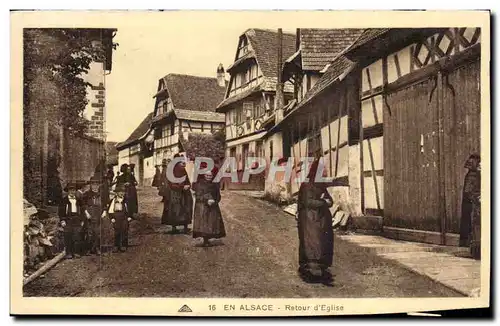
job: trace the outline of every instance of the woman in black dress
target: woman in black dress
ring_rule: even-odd
[[[193,238],[203,238],[203,246],[209,246],[209,239],[226,237],[225,229],[219,205],[221,198],[219,183],[213,182],[213,178],[217,175],[217,169],[215,168],[206,174],[198,176],[198,179],[193,188],[195,192],[195,203],[193,217]]]
[[[308,181],[302,183],[299,190],[298,203],[298,224],[299,246],[299,273],[301,277],[305,282],[316,283],[330,283],[332,278],[331,274],[327,269],[332,266],[333,258],[333,239],[332,216],[329,209],[333,204],[333,200],[327,191],[327,187],[325,183],[315,181],[316,173],[318,169],[318,159],[312,163],[311,169],[308,174]]]

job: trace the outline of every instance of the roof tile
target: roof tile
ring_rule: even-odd
[[[173,105],[175,109],[202,111],[214,111],[218,104],[223,100],[225,91],[226,88],[218,85],[216,78],[176,74],[167,74],[164,78],[169,95],[171,97]]]
[[[150,127],[153,115],[151,111],[144,119],[136,128],[125,141],[117,144],[116,145],[117,150],[124,148],[138,140],[147,133]]]
[[[334,59],[344,50],[348,47],[362,34],[363,30],[361,29],[300,29],[300,37],[302,64],[302,70],[312,70],[316,71],[321,70]]]

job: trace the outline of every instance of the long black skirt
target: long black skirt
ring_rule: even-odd
[[[164,197],[164,206],[161,223],[166,225],[175,226],[188,225],[192,223],[193,200],[190,190],[176,190],[170,189],[168,197]]]

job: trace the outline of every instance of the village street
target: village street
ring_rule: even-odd
[[[298,245],[296,223],[293,217],[283,212],[274,204],[228,191],[222,193],[221,207],[228,236],[212,247],[198,247],[191,235],[167,234],[168,229],[159,224],[162,204],[155,188],[139,188],[139,219],[131,225],[131,246],[126,253],[117,253],[100,257],[91,256],[70,260],[63,260],[45,275],[25,287],[25,296],[81,296],[172,297],[410,297],[459,296],[461,295],[431,280],[408,271],[392,262],[384,260],[350,243],[335,238],[334,282],[332,287],[303,283],[297,275]]]

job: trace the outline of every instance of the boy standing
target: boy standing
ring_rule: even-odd
[[[90,179],[90,188],[84,193],[85,203],[85,215],[87,219],[87,251],[94,254],[100,255],[101,251],[101,217],[104,207],[102,200],[103,185],[98,177],[95,176]]]
[[[128,246],[128,234],[129,222],[131,221],[131,217],[129,217],[127,202],[125,198],[125,190],[123,185],[117,184],[115,190],[115,194],[114,198],[110,202],[107,212],[112,223],[114,231],[114,252],[120,251],[124,252]]]
[[[64,197],[60,206],[59,207],[59,213],[60,223],[64,231],[64,241],[66,253],[66,258],[69,259],[80,256],[82,252],[82,236],[84,224],[84,221],[82,209],[82,203],[81,198],[77,198],[77,188],[75,183],[69,183],[67,187],[68,194]]]

